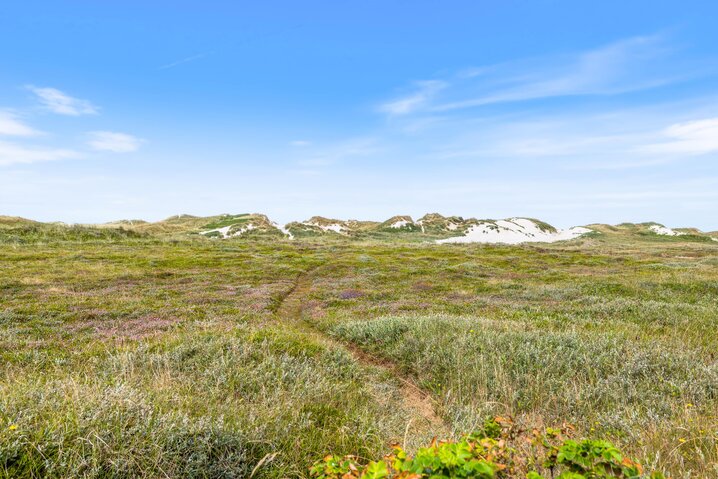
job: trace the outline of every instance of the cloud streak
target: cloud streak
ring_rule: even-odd
[[[28,137],[37,136],[43,133],[34,129],[21,121],[12,113],[0,111],[0,136],[9,136]]]
[[[675,75],[664,72],[651,72],[651,61],[668,53],[661,45],[660,37],[637,37],[618,42],[590,51],[579,54],[577,57],[555,61],[526,62],[495,69],[497,74],[506,76],[498,83],[508,83],[507,87],[489,88],[487,92],[474,98],[440,104],[435,107],[435,111],[445,111],[499,103],[512,102],[555,97],[585,95],[604,95],[617,94],[649,88],[676,81]]]
[[[675,155],[701,155],[714,152],[718,152],[718,117],[698,120],[674,124],[662,131],[662,135],[665,139],[665,141],[650,144],[638,149],[640,152],[649,153]]]
[[[391,115],[403,115],[411,113],[427,105],[432,98],[439,92],[448,86],[447,82],[435,80],[421,81],[416,83],[414,92],[409,95],[389,101],[379,106],[379,111]]]
[[[49,148],[29,147],[10,142],[0,141],[0,166],[8,166],[18,164],[33,164],[31,163],[54,161],[68,159],[77,159],[82,157],[83,155],[75,150],[58,148]]]
[[[98,113],[98,108],[90,102],[86,100],[75,98],[57,89],[48,87],[37,87],[30,85],[26,88],[34,93],[39,101],[45,109],[56,114],[70,116],[92,115]]]
[[[95,131],[89,133],[90,139],[87,144],[91,148],[97,151],[107,151],[117,153],[126,153],[133,152],[139,149],[144,140],[135,137],[125,133],[106,131]]]
[[[629,38],[573,55],[549,56],[463,70],[446,78],[415,82],[415,93],[383,103],[379,109],[383,113],[395,116],[423,113],[447,112],[496,104],[572,96],[613,95],[652,88],[677,82],[691,76],[691,68],[686,68],[687,73],[676,74],[676,65],[668,60],[673,50],[665,46],[664,38],[660,35]]]
[[[347,163],[373,158],[380,154],[384,148],[380,141],[373,137],[353,138],[326,145],[309,145],[298,150],[296,154],[290,160],[302,169],[293,172],[301,171],[303,174],[318,175],[329,170],[333,166],[341,165],[346,166]]]
[[[192,55],[170,63],[162,65],[157,69],[161,70],[165,70],[169,69],[188,63],[207,57],[210,53],[202,53],[200,54]]]

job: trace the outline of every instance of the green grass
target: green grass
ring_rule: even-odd
[[[177,477],[245,477],[266,454],[282,451],[263,476],[303,475],[306,461],[323,454],[326,449],[371,455],[382,443],[379,438],[392,434],[391,424],[400,422],[398,417],[388,417],[382,422],[372,420],[382,415],[365,384],[372,380],[355,366],[346,354],[300,343],[301,338],[284,336],[281,332],[260,335],[239,329],[229,332],[185,332],[138,347],[94,351],[90,358],[65,358],[30,372],[30,365],[8,371],[3,378],[13,386],[2,391],[0,422],[13,424],[18,429],[3,432],[1,457],[8,476],[73,477],[84,475],[95,477],[159,477],[165,474]]]
[[[12,227],[0,228],[0,244],[44,243],[62,241],[72,242],[97,241],[120,241],[124,239],[139,238],[146,236],[133,230],[121,228],[98,228],[82,226],[69,226],[59,225],[55,226],[41,225],[19,225]]]
[[[437,434],[459,435],[479,427],[487,414],[510,414],[526,429],[573,423],[578,437],[606,438],[646,465],[676,477],[715,477],[718,473],[718,243],[648,237],[618,229],[573,243],[523,246],[439,245],[393,241],[316,238],[294,241],[236,240],[222,241],[179,235],[171,229],[173,239],[120,229],[13,224],[0,228],[0,477],[249,477],[307,477],[309,466],[327,453],[379,458],[391,442],[401,442],[411,452]],[[444,425],[428,424],[407,404],[400,375],[430,392]],[[276,315],[282,302],[305,274],[308,286],[301,299],[301,317],[290,320]],[[391,366],[383,369],[360,359],[342,344],[362,350]]]
[[[678,441],[680,435],[689,432],[698,438],[700,428],[707,428],[713,435],[697,443],[703,455],[715,463],[718,424],[712,416],[718,403],[718,365],[710,355],[676,345],[656,348],[654,343],[642,343],[611,332],[600,334],[573,331],[533,324],[529,321],[501,321],[435,316],[419,316],[354,322],[337,326],[334,331],[338,336],[396,361],[421,384],[443,400],[443,414],[451,419],[457,430],[471,431],[479,425],[481,418],[491,414],[511,415],[529,421],[539,416],[544,424],[559,424],[566,420],[586,431],[604,437],[610,437],[633,448],[646,447],[658,433],[665,440]],[[646,429],[647,417],[651,419],[651,430]]]
[[[217,220],[203,226],[203,228],[208,230],[221,228],[223,227],[235,225],[235,224],[240,225],[246,223],[251,219],[251,215],[247,214],[241,214],[237,215],[224,215],[218,218]]]

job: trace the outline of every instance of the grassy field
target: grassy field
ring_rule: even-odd
[[[309,465],[328,453],[380,457],[394,441],[412,450],[436,436],[451,438],[478,428],[489,414],[509,415],[527,429],[572,423],[578,437],[610,439],[650,468],[665,471],[675,478],[718,477],[718,243],[694,238],[645,236],[611,231],[573,242],[524,246],[440,245],[387,241],[209,239],[198,237],[161,237],[133,230],[26,226],[0,231],[0,477],[307,477]]]

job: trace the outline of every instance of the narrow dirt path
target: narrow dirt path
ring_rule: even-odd
[[[295,285],[278,305],[275,313],[278,319],[296,326],[303,332],[315,338],[318,342],[348,351],[359,364],[387,372],[398,381],[404,406],[415,413],[419,418],[423,418],[432,428],[437,429],[445,435],[450,430],[441,417],[436,414],[434,407],[434,401],[430,394],[422,389],[409,378],[402,375],[397,365],[385,359],[374,356],[353,345],[338,341],[303,319],[303,304],[310,291],[316,272],[322,267],[320,266],[303,273],[297,280]]]

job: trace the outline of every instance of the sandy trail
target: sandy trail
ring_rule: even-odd
[[[321,343],[334,348],[344,349],[350,353],[356,362],[363,366],[381,370],[395,378],[399,384],[404,406],[439,434],[446,437],[451,430],[441,417],[436,414],[434,406],[435,402],[430,393],[422,389],[410,378],[403,375],[397,365],[389,360],[372,355],[354,345],[336,340],[303,319],[303,304],[311,289],[314,278],[322,266],[304,272],[297,280],[294,286],[282,300],[276,309],[275,314],[282,322],[292,324]]]

